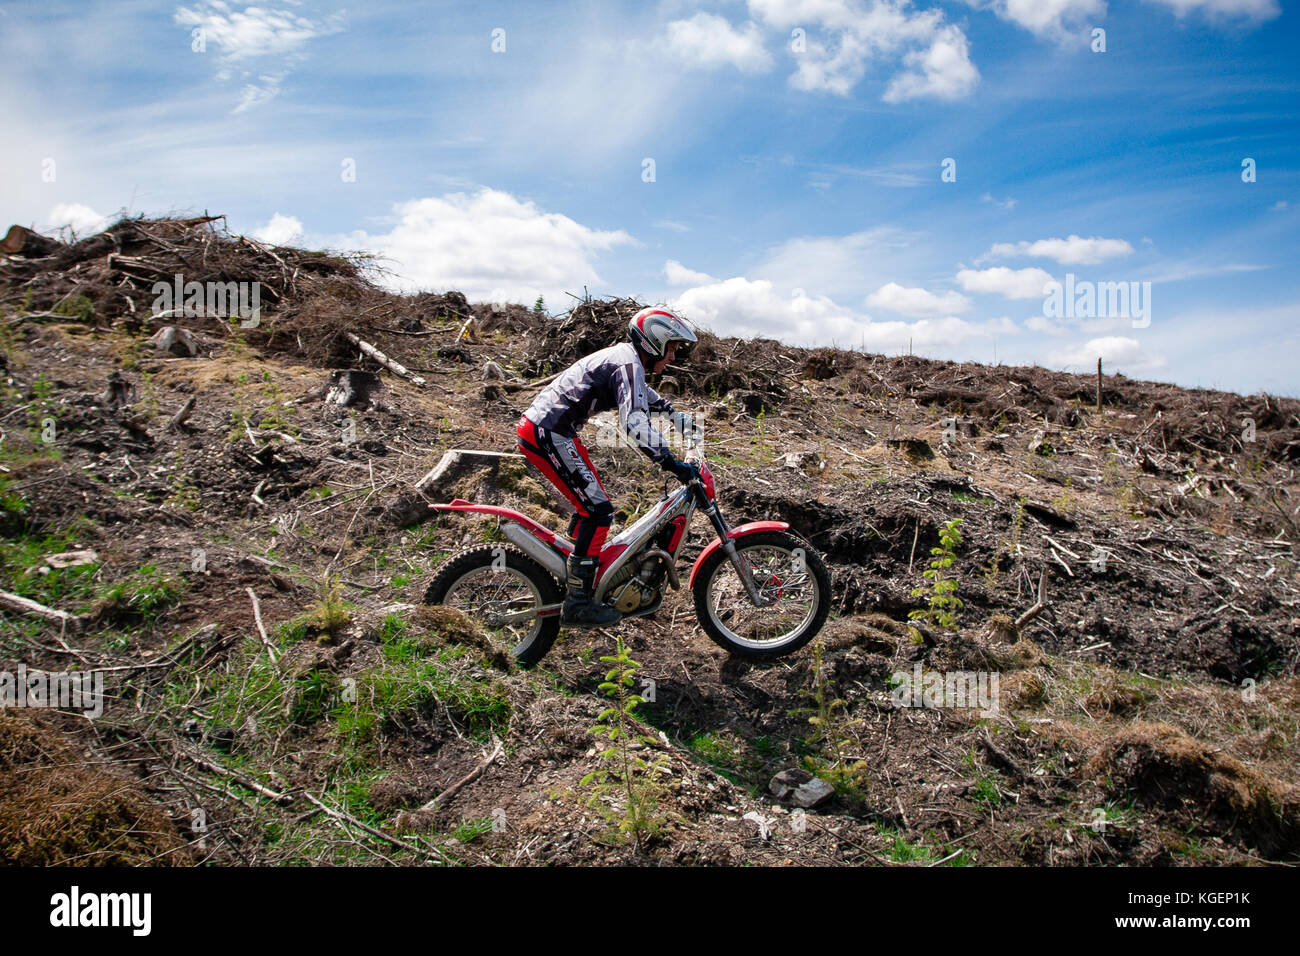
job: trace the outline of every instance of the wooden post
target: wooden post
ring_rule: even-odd
[[[1097,392],[1096,403],[1097,411],[1101,413],[1102,407],[1103,385],[1102,358],[1099,356],[1097,366]]]

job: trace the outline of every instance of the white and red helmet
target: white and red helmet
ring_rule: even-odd
[[[632,342],[642,351],[655,360],[663,358],[670,342],[677,341],[689,344],[697,342],[697,337],[685,322],[673,312],[660,307],[648,307],[638,312],[629,322],[628,329]]]

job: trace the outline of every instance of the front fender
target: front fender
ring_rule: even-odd
[[[729,531],[728,538],[734,540],[747,535],[767,531],[787,530],[791,527],[788,523],[776,521],[757,521],[738,526]],[[688,588],[693,588],[697,574],[704,562],[722,546],[722,541],[715,539],[702,550],[692,568],[688,583]]]

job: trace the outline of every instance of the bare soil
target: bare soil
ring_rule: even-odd
[[[496,534],[490,518],[413,520],[414,485],[450,447],[513,451],[514,424],[544,378],[588,351],[619,340],[638,302],[588,300],[560,318],[469,302],[457,292],[400,297],[381,290],[362,260],[241,241],[207,220],[128,221],[43,259],[0,259],[2,589],[87,618],[81,630],[0,611],[0,670],[104,668],[110,696],[103,717],[14,709],[0,713],[0,841],[9,862],[606,864],[1262,864],[1300,859],[1300,589],[1297,478],[1300,402],[1106,377],[1098,409],[1095,377],[718,338],[710,333],[656,384],[699,418],[728,520],[783,519],[818,548],[832,569],[834,613],[813,646],[763,666],[730,658],[697,627],[689,594],[671,593],[657,615],[608,630],[565,632],[538,668],[518,669],[473,622],[420,607],[426,583],[447,554]],[[594,727],[608,700],[597,689],[620,636],[655,692],[640,710],[643,760],[662,755],[666,770],[644,783],[657,797],[652,830],[639,842],[617,832],[627,805],[581,781],[602,765]],[[263,322],[252,329],[218,316],[149,317],[149,281],[170,274],[265,283]],[[440,493],[514,505],[562,531],[569,506],[523,467],[470,474]],[[893,686],[915,672],[998,674],[999,709],[895,707]],[[941,527],[960,518],[956,627],[908,626]],[[665,479],[637,453],[591,442],[592,456],[625,524],[661,495]],[[833,799],[802,817],[768,793],[769,779],[792,766],[812,769],[837,786]],[[377,372],[383,387],[365,412],[324,403],[332,371]],[[193,358],[153,352],[145,340],[165,324],[190,329],[201,347]],[[382,368],[343,337],[349,330],[427,380],[423,388]],[[49,552],[94,549],[93,566],[41,572]],[[107,400],[113,373],[130,389],[123,407]],[[1045,609],[1018,628],[1014,621],[1035,603],[1041,579]],[[700,521],[686,550],[690,560],[708,540]],[[195,408],[180,428],[167,422],[192,397]],[[435,809],[419,809],[460,782]]]

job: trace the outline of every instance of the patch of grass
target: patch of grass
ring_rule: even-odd
[[[975,781],[970,793],[970,798],[976,803],[991,811],[999,808],[1003,805],[1004,798],[993,774],[980,768],[978,755],[974,749],[969,749],[964,756],[964,764],[974,772]]]
[[[341,696],[340,692],[341,682],[334,673],[313,668],[295,680],[293,702],[289,710],[289,718],[292,723],[306,725],[315,723],[322,719],[336,707]]]
[[[88,324],[95,322],[95,307],[93,301],[85,295],[78,295],[64,299],[53,311],[57,315],[73,318]]]
[[[378,634],[381,643],[387,644],[397,640],[406,634],[409,630],[410,626],[405,617],[397,613],[390,613],[384,618],[379,627]]]
[[[31,512],[31,501],[15,487],[13,479],[5,475],[0,475],[0,533],[9,534],[19,530],[25,526]]]
[[[339,790],[345,810],[361,821],[377,828],[383,825],[386,821],[383,813],[375,809],[371,793],[373,785],[389,775],[389,771],[366,773],[341,783]]]
[[[737,784],[744,784],[757,768],[758,762],[746,753],[744,741],[731,732],[702,731],[691,736],[686,742],[687,748],[723,776]]]
[[[210,675],[203,683],[201,697],[209,725],[215,728],[230,728],[241,732],[241,742],[250,747],[258,737],[277,734],[284,729],[289,719],[285,706],[285,699],[288,689],[281,671],[258,646],[247,666],[229,665],[223,670]],[[194,697],[193,681],[185,681],[179,673],[176,679],[169,682],[166,694],[169,703],[178,706]]]
[[[464,821],[451,832],[452,838],[463,844],[469,843],[492,831],[493,822],[490,816],[476,819]]]
[[[1213,855],[1206,848],[1202,841],[1188,833],[1164,833],[1161,838],[1163,843],[1171,854],[1188,860],[1194,863],[1206,863],[1213,860]]]
[[[103,593],[101,599],[110,610],[148,621],[154,619],[162,611],[179,601],[185,589],[184,582],[166,574],[151,563],[142,566],[123,579],[110,586]]]
[[[37,573],[45,564],[45,555],[72,550],[82,525],[78,525],[65,530],[41,535],[29,535],[10,540],[0,540],[0,580],[4,580],[4,589],[49,606],[65,601],[78,601],[75,611],[87,610],[96,595],[99,564],[95,563],[60,569],[52,568],[45,574]]]
[[[949,855],[926,845],[909,841],[901,831],[887,827],[879,827],[877,833],[888,841],[886,852],[887,858],[896,863],[933,863]],[[965,866],[970,865],[967,852],[963,851],[943,865],[949,866]]]
[[[317,601],[309,607],[305,615],[309,626],[321,633],[332,635],[350,623],[352,617],[350,604],[342,600],[342,589],[337,575],[322,575],[319,585]]]
[[[275,629],[282,643],[301,641],[307,637],[310,630],[310,622],[308,616],[302,615],[281,624]]]
[[[358,757],[386,729],[444,710],[466,734],[482,741],[506,732],[512,709],[501,682],[478,672],[471,659],[472,649],[460,646],[445,647],[430,659],[412,655],[415,643],[404,636],[385,646],[385,662],[357,675],[353,699],[343,700],[334,711],[338,736],[347,747],[358,748]]]

